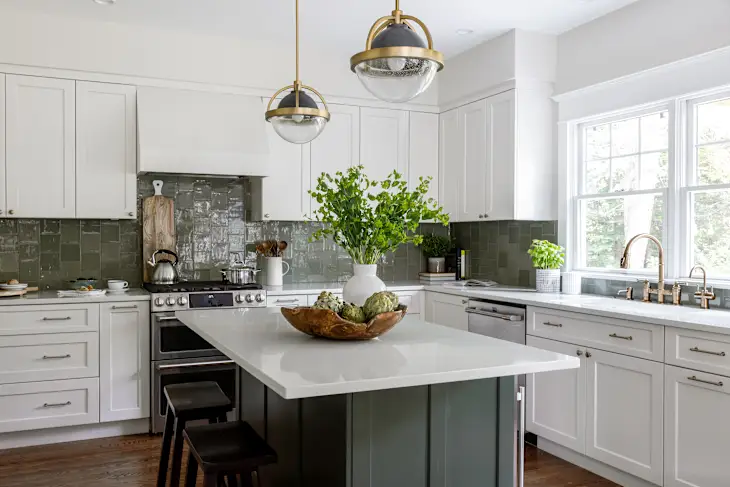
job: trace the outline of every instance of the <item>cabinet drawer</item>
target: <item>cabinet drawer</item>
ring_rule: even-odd
[[[424,306],[423,297],[423,291],[413,291],[409,292],[403,291],[401,292],[395,292],[399,299],[400,303],[408,307],[407,314],[421,314],[422,310]]]
[[[65,332],[97,332],[99,325],[99,304],[70,304],[68,305],[7,306],[0,307],[0,335],[22,335]]]
[[[730,336],[715,334],[706,332],[666,327],[666,363],[679,366],[727,376],[730,376]]]
[[[308,299],[307,295],[283,295],[279,296],[267,296],[267,307],[289,307],[308,306]],[[316,301],[316,295],[315,298]]]
[[[0,384],[91,377],[98,377],[99,365],[99,338],[97,333],[60,333],[58,334],[14,336],[0,337]]]
[[[98,378],[79,379],[0,385],[0,433],[85,424],[99,423],[99,399]]]
[[[664,326],[599,317],[582,314],[538,308],[528,308],[528,335],[538,336],[581,345],[648,359],[656,361],[664,361]]]

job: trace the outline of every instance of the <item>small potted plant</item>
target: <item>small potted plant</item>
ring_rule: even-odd
[[[422,245],[423,253],[428,259],[428,273],[445,273],[445,256],[452,250],[453,246],[449,237],[430,234],[428,234],[423,236],[423,241]]]
[[[536,287],[538,292],[555,293],[560,292],[560,268],[564,263],[564,249],[563,247],[545,240],[533,240],[528,253],[532,259],[533,265],[536,269]]]

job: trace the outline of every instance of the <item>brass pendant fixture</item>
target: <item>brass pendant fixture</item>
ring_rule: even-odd
[[[322,95],[312,87],[302,84],[299,78],[299,0],[295,0],[296,38],[296,78],[293,84],[279,90],[270,98],[265,115],[266,121],[271,123],[278,135],[291,143],[302,144],[309,142],[317,137],[324,129],[330,118],[326,103]],[[289,89],[293,90],[281,99],[277,108],[271,109],[272,105],[278,96]],[[311,92],[319,98],[324,107],[320,108],[315,100],[303,90]]]
[[[443,54],[433,49],[433,42],[430,32],[424,23],[416,17],[404,14],[400,9],[400,1],[396,0],[395,7],[391,15],[382,17],[376,21],[370,29],[366,43],[366,50],[351,57],[351,70],[356,73],[365,88],[378,98],[390,102],[406,102],[421,94],[429,87],[437,72],[444,68]],[[419,25],[426,37],[426,44],[414,30],[413,24],[409,21]]]

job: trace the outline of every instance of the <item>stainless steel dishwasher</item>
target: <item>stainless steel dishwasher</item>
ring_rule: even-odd
[[[470,299],[466,309],[468,316],[468,331],[474,333],[524,345],[526,341],[526,307],[518,305],[507,304],[489,300]],[[516,478],[515,487],[524,487],[524,464],[525,424],[525,412],[526,398],[525,393],[526,375],[521,375],[517,377],[515,394],[518,405],[518,413],[515,426]]]

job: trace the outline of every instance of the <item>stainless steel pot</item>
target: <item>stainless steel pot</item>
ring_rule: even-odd
[[[249,284],[256,283],[256,275],[261,271],[250,267],[234,267],[236,268],[222,269],[221,272],[224,281],[227,281],[233,284]]]

